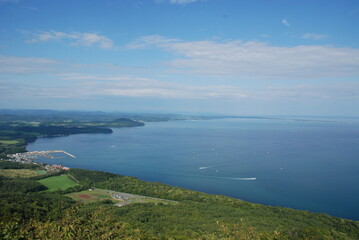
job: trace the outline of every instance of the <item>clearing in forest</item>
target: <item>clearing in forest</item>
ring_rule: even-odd
[[[68,194],[66,195],[77,201],[81,201],[85,203],[96,202],[98,201],[109,200],[113,201],[118,206],[122,206],[134,203],[152,203],[159,204],[157,203],[168,204],[170,203],[173,204],[178,202],[174,201],[163,199],[149,197],[138,195],[112,191],[103,189],[95,188],[79,192],[77,192]]]
[[[71,187],[73,187],[78,185],[80,185],[76,183],[66,175],[62,175],[58,176],[55,176],[42,179],[37,182],[39,182],[47,187],[49,192],[55,191],[58,190],[65,190]]]
[[[3,176],[11,178],[15,178],[18,177],[23,178],[27,178],[37,176],[46,173],[46,171],[42,172],[38,170],[26,169],[0,169],[0,175]]]
[[[16,144],[20,142],[19,140],[0,140],[1,145],[2,144],[9,145]]]

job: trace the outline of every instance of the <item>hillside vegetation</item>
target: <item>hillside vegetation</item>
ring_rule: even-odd
[[[223,196],[202,193],[159,183],[147,182],[131,177],[102,172],[79,169],[71,169],[67,174],[71,179],[75,179],[80,185],[70,185],[65,189],[50,192],[39,182],[49,179],[57,179],[61,182],[60,178],[47,175],[25,178],[20,176],[12,178],[0,176],[0,201],[1,205],[0,216],[0,239],[7,239],[359,239],[359,222],[329,216],[325,214],[319,214],[285,208],[265,206]],[[83,204],[64,195],[71,193],[82,193],[86,190],[93,187],[177,201],[177,204],[166,204],[159,202],[134,203],[120,207],[115,206],[113,201],[109,199]],[[9,167],[7,162],[0,161],[0,168]],[[24,166],[13,163],[14,167],[20,168]]]

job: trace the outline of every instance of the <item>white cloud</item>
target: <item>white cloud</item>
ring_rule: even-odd
[[[174,4],[185,5],[191,3],[202,1],[207,1],[205,0],[156,0],[154,1],[158,3],[169,2],[170,4]]]
[[[180,40],[176,39],[166,38],[162,36],[158,35],[148,35],[150,36],[145,36],[138,39],[127,45],[128,50],[129,49],[133,49],[142,48],[153,46],[165,46],[169,44],[171,44],[175,42],[180,42]]]
[[[0,73],[22,74],[35,73],[42,73],[52,71],[56,68],[54,67],[59,64],[57,61],[45,58],[25,57],[19,57],[3,55],[0,55]]]
[[[311,84],[291,86],[276,86],[268,87],[264,86],[249,90],[249,89],[244,90],[238,84],[234,83],[227,85],[221,83],[213,84],[198,85],[169,82],[151,78],[120,75],[96,75],[89,73],[86,74],[75,71],[79,70],[78,66],[67,65],[50,59],[29,57],[19,57],[0,55],[0,73],[11,74],[27,74],[20,78],[21,81],[14,81],[8,78],[1,78],[0,91],[4,97],[11,95],[15,96],[43,98],[86,99],[92,99],[98,97],[122,97],[145,98],[180,99],[189,99],[193,100],[200,99],[210,100],[237,99],[258,99],[265,100],[280,99],[284,100],[293,99],[359,99],[359,83],[355,82],[340,82],[328,84]],[[36,75],[36,82],[32,76],[39,73],[47,73],[46,77]],[[230,48],[236,52],[235,46],[242,43],[227,43],[225,44],[233,44]],[[199,50],[192,54],[202,56],[201,51],[203,50]],[[226,54],[222,50],[217,53]],[[186,42],[175,42],[183,44]],[[214,69],[210,69],[207,71],[214,71]],[[247,54],[251,55],[251,50]],[[31,78],[33,80],[24,81]],[[167,41],[159,41],[163,43]],[[211,66],[215,67],[215,63]],[[216,66],[220,68],[224,66]]]
[[[243,99],[272,100],[281,99],[282,101],[289,100],[314,99],[318,100],[339,99],[359,100],[359,83],[355,82],[339,82],[328,84],[311,84],[291,86],[275,87],[266,87],[249,90],[244,90],[237,86],[223,85],[215,85],[195,86],[187,84],[170,83],[148,78],[133,77],[118,75],[95,75],[73,74],[64,74],[57,78],[56,85],[50,82],[38,83],[30,83],[18,85],[16,82],[3,81],[0,84],[0,90],[5,96],[12,95],[20,95],[26,97],[77,99],[93,99],[97,97],[120,97],[143,98],[178,99],[203,100],[238,100]]]
[[[34,43],[51,41],[56,40],[63,40],[68,41],[69,44],[73,46],[97,46],[103,49],[111,49],[113,46],[113,41],[107,37],[105,36],[94,33],[88,33],[72,32],[68,33],[66,32],[52,31],[48,32],[33,33],[32,35],[32,39],[27,40],[26,42],[29,43]]]
[[[290,25],[287,19],[283,19],[282,22],[282,24],[288,27],[290,26]]]
[[[237,87],[229,86],[194,86],[182,84],[164,82],[153,79],[133,77],[123,76],[86,75],[78,74],[74,74],[72,75],[65,75],[59,78],[62,80],[70,80],[74,81],[72,86],[77,83],[81,83],[80,91],[79,95],[86,94],[104,96],[115,96],[138,97],[172,98],[173,99],[197,99],[220,98],[246,98],[247,94]]]
[[[181,41],[177,39],[169,39],[159,36],[146,36],[134,42],[130,47],[156,47],[173,53],[178,57],[167,63],[173,70],[204,75],[219,76],[227,76],[244,79],[252,78],[269,79],[291,79],[331,77],[359,76],[359,49],[353,48],[340,48],[329,46],[317,46],[319,45],[306,46],[302,45],[290,47],[284,47],[272,46],[266,43],[260,42],[256,42],[228,41],[224,42],[206,41]]]
[[[328,38],[328,35],[321,34],[311,33],[306,33],[302,35],[301,38],[305,39],[320,40],[327,38]]]
[[[186,4],[201,1],[199,0],[170,0],[170,3],[173,4]]]

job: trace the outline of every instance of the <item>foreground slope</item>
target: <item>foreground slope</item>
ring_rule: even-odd
[[[0,239],[7,239],[359,239],[359,226],[358,222],[338,218],[323,214],[319,214],[285,208],[265,206],[223,196],[207,194],[158,183],[142,181],[136,178],[102,172],[79,169],[73,169],[68,172],[60,172],[56,175],[66,174],[80,185],[48,193],[45,186],[40,183],[41,178],[46,179],[54,175],[48,174],[27,178],[21,176],[13,177],[0,176],[1,211],[0,216]],[[86,203],[77,202],[65,195],[72,193],[83,193],[84,189],[96,188],[141,195],[176,201],[176,204],[166,204],[159,201],[143,203],[136,202],[120,207],[114,205],[115,201],[110,199]],[[16,168],[25,168],[29,166],[17,164]],[[7,162],[1,162],[0,166],[8,166]]]

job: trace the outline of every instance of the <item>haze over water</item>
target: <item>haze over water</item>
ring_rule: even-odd
[[[66,166],[106,171],[137,177],[144,180],[155,181],[215,194],[221,194],[253,202],[277,206],[283,206],[325,213],[350,219],[359,220],[359,141],[359,122],[292,121],[288,120],[248,119],[219,119],[215,120],[187,121],[175,121],[148,123],[143,127],[114,129],[113,134],[84,134],[61,137],[39,139],[27,147],[28,151],[41,150],[65,150],[78,158],[43,159],[49,163],[62,163]]]

